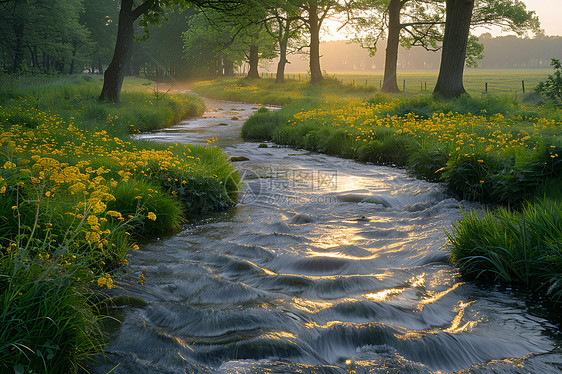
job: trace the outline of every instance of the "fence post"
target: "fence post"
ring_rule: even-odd
[[[403,83],[403,92],[407,91],[406,90],[406,80],[404,80]]]
[[[425,82],[425,91],[427,91],[427,82]]]
[[[353,79],[352,81],[352,85],[354,88],[355,84],[355,79]]]
[[[365,81],[365,87],[366,89],[368,84],[367,83],[367,78]]]
[[[379,84],[379,89],[382,89],[382,82],[380,79]]]
[[[526,81],[522,80],[522,90],[524,94],[525,92],[525,82]]]
[[[489,92],[488,91],[488,82],[486,82],[485,85],[485,93]]]

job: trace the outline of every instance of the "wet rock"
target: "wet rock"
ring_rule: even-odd
[[[236,162],[247,161],[250,159],[244,156],[232,156],[230,159],[231,162]]]
[[[262,143],[258,145],[258,148],[268,148],[268,145],[264,143]]]
[[[234,116],[230,118],[232,119],[230,120],[237,121],[239,118],[235,116]]]
[[[228,126],[228,124],[226,123],[220,123],[216,126]]]

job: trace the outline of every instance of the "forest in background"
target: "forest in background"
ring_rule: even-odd
[[[11,8],[5,5],[0,6],[0,73],[49,73],[68,74],[84,72],[101,73],[107,68],[112,56],[116,38],[118,11],[118,1],[112,0],[57,0],[49,2],[36,0],[26,6]],[[134,41],[132,56],[127,75],[146,76],[152,78],[161,78],[165,76],[184,78],[207,76],[220,73],[211,67],[215,57],[213,49],[186,51],[186,32],[195,27],[197,9],[190,8],[167,13],[167,22],[149,27],[150,39]],[[488,32],[479,36],[479,42],[484,45],[484,58],[478,61],[479,68],[548,68],[552,58],[562,58],[562,37],[538,34],[533,38],[523,38],[515,36],[492,37]],[[381,71],[384,67],[386,40],[380,39],[377,44],[377,53],[373,56],[358,44],[347,41],[329,41],[321,43],[322,68],[328,72]],[[421,47],[399,48],[397,70],[435,70],[439,68],[441,52],[430,52]],[[307,53],[288,56],[287,72],[305,72],[309,70]],[[242,72],[247,70],[244,53],[239,53],[235,66]],[[265,60],[261,64],[264,71],[274,72],[275,60]],[[141,27],[136,25],[136,34],[143,36]]]
[[[484,45],[484,58],[478,61],[478,68],[487,69],[505,69],[550,68],[551,58],[562,58],[562,37],[539,35],[534,38],[521,38],[513,35],[498,37],[493,37],[488,32],[479,37],[479,42]],[[369,56],[369,51],[363,48],[358,44],[343,40],[325,42],[321,44],[322,66],[328,73],[343,72],[356,72],[383,71],[384,65],[386,40],[380,40],[377,44],[377,53],[373,56]],[[409,49],[400,46],[398,57],[398,70],[439,70],[441,53],[428,51],[421,47],[413,47]],[[303,54],[290,56],[286,71],[290,73],[308,71],[308,56]],[[275,63],[264,65],[265,71],[271,72],[275,70]]]

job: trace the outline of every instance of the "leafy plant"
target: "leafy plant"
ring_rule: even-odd
[[[546,102],[558,107],[562,106],[562,62],[558,59],[552,58],[551,65],[554,69],[554,74],[548,76],[548,78],[544,81],[539,82],[536,91],[541,94]]]

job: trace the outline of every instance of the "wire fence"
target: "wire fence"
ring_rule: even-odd
[[[551,71],[546,69],[512,70],[487,70],[483,71],[473,70],[465,72],[464,82],[466,90],[470,93],[513,94],[525,94],[532,93],[540,81],[544,81]],[[402,92],[411,93],[433,91],[437,78],[437,72],[407,72],[397,79],[398,87]],[[337,73],[326,75],[331,78],[339,80],[342,84],[376,90],[381,90],[383,83],[383,75],[379,73]],[[311,76],[306,73],[285,73],[285,80],[308,81]],[[273,72],[263,72],[260,77],[274,79],[277,74]]]

